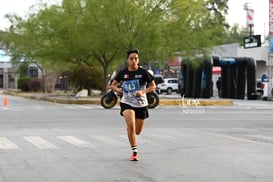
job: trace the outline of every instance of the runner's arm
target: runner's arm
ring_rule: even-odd
[[[111,85],[110,84],[111,89],[119,94],[122,94],[122,88],[119,87],[120,83],[118,81],[114,80],[113,81]]]

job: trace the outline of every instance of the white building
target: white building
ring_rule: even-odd
[[[10,59],[11,59],[10,56],[6,55],[5,51],[4,51],[0,49],[0,89],[16,89],[18,88],[17,85],[18,74],[16,72],[16,68],[11,64]],[[31,77],[39,77],[41,74],[35,64],[30,64],[28,68],[28,75]]]
[[[11,64],[10,61],[10,57],[6,55],[4,51],[0,49],[0,89],[15,88],[17,87],[15,79],[16,75],[14,69]]]

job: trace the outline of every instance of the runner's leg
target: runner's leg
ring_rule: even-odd
[[[144,119],[142,119],[136,118],[135,125],[135,131],[136,135],[139,135],[141,132],[143,128],[144,124]]]
[[[128,131],[127,133],[130,145],[133,146],[137,146],[136,136],[135,119],[135,111],[130,109],[125,109],[127,110],[124,110],[122,114],[123,114],[125,121],[127,125],[127,131]]]

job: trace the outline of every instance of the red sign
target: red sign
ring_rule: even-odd
[[[247,24],[249,27],[253,27],[254,25],[254,10],[252,9],[248,9],[247,12]]]
[[[212,71],[213,74],[221,74],[221,67],[219,66],[213,66]]]
[[[269,35],[273,36],[273,0],[269,0]]]

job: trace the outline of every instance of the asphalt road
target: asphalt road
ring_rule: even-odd
[[[118,106],[107,111],[98,105],[65,105],[25,99],[20,97],[8,96],[8,106],[0,106],[0,182],[80,182],[101,181],[110,182],[115,181],[128,182],[206,182],[273,182],[273,107],[272,103],[263,101],[235,101],[233,106],[216,107],[212,106],[197,107],[175,106],[160,106],[150,111],[151,116],[146,122],[144,131],[138,138],[140,161],[136,162],[129,161],[130,149],[126,136],[126,128],[122,117],[120,117]],[[4,96],[0,94],[0,98],[3,102]]]

